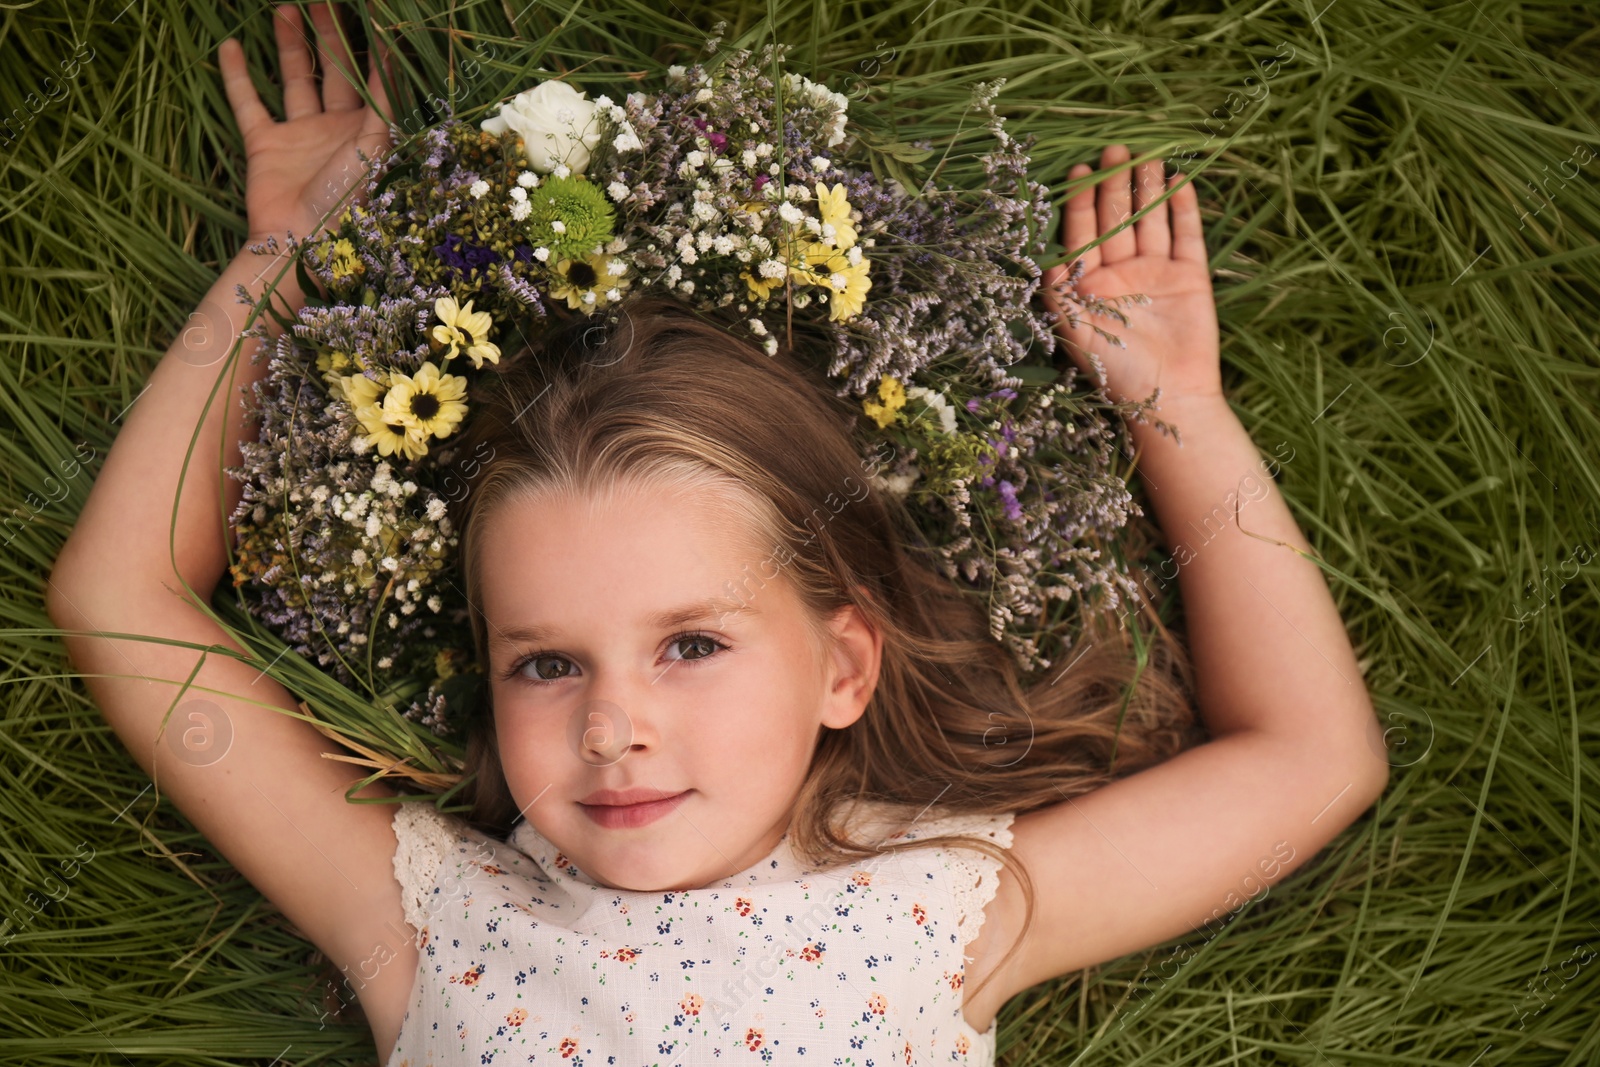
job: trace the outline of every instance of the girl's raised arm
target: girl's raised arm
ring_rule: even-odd
[[[243,283],[256,296],[282,272],[276,293],[296,307],[301,301],[285,256],[242,254],[226,267],[129,411],[79,520],[54,567],[46,596],[50,618],[65,631],[69,653],[104,715],[137,761],[211,843],[347,974],[385,1055],[398,1030],[417,965],[392,868],[392,806],[348,803],[343,793],[362,775],[347,764],[321,757],[338,749],[298,715],[295,698],[260,667],[207,649],[239,649],[184,590],[209,599],[225,568],[227,521],[242,491],[218,466],[240,463],[239,441],[255,434],[245,418],[238,389],[266,373],[249,358],[259,342],[248,340],[229,358],[249,311],[234,292]],[[348,47],[322,51],[323,79],[320,100],[303,21],[288,5],[275,18],[284,74],[285,123],[274,122],[256,96],[238,42],[225,40],[219,54],[227,92],[245,140],[249,171],[247,199],[251,238],[310,235],[363,170],[355,146],[372,156],[388,144],[385,95],[376,71],[367,82],[376,107],[364,106],[358,88],[343,75],[356,69]],[[312,13],[321,42],[338,42],[329,9],[318,5]],[[191,643],[194,647],[107,636],[133,634]],[[375,784],[357,795],[378,798],[394,791]]]
[[[1388,763],[1381,731],[1345,628],[1309,548],[1249,435],[1221,394],[1219,342],[1209,268],[1193,184],[1179,174],[1163,184],[1161,162],[1140,165],[1137,203],[1126,170],[1081,191],[1066,206],[1067,249],[1082,249],[1170,191],[1169,200],[1087,252],[1079,292],[1106,298],[1142,291],[1154,301],[1131,312],[1122,350],[1107,346],[1086,324],[1066,333],[1075,359],[1088,370],[1086,348],[1102,359],[1112,399],[1143,399],[1158,385],[1164,389],[1159,415],[1179,429],[1183,447],[1144,424],[1131,425],[1141,473],[1177,567],[1202,719],[1213,739],[1156,766],[1014,820],[1015,846],[1040,890],[1030,936],[969,1017],[987,1019],[1012,994],[1049,979],[1147,947],[1204,924],[1224,924],[1240,906],[1310,858],[1372,803],[1387,783]],[[1016,936],[1022,913],[1022,893],[1002,874],[993,915],[974,944],[975,983]],[[1106,149],[1101,168],[1121,167],[1131,160],[1125,145]],[[1082,164],[1069,177],[1089,174]]]

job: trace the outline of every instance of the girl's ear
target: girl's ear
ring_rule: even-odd
[[[825,697],[823,725],[837,729],[847,728],[860,718],[876,689],[881,664],[882,636],[852,604],[835,611],[828,624],[831,671]]]

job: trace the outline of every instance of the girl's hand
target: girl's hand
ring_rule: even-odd
[[[323,230],[327,217],[353,183],[363,178],[368,167],[356,155],[359,147],[371,160],[389,147],[388,102],[376,63],[371,63],[367,86],[377,108],[365,106],[353,79],[358,71],[352,54],[337,32],[331,5],[323,3],[312,8],[322,69],[320,100],[311,49],[298,8],[291,4],[279,5],[274,19],[282,72],[286,121],[275,122],[252,86],[241,44],[234,38],[224,39],[219,48],[219,59],[227,96],[244,140],[247,162],[246,200],[250,240],[255,241],[292,231],[296,238],[310,237]],[[376,46],[377,57],[386,58],[381,45]]]
[[[1165,204],[1084,254],[1084,270],[1075,288],[1078,294],[1106,299],[1140,292],[1151,298],[1150,304],[1121,306],[1130,323],[1105,322],[1104,327],[1120,337],[1126,347],[1117,348],[1094,331],[1086,315],[1075,328],[1067,325],[1064,304],[1050,287],[1066,284],[1069,264],[1045,270],[1040,291],[1047,308],[1063,315],[1056,328],[1077,365],[1098,382],[1088,354],[1098,355],[1107,375],[1106,392],[1113,402],[1144,400],[1160,385],[1163,404],[1189,398],[1221,398],[1220,347],[1215,304],[1197,202],[1192,183],[1176,173],[1168,183],[1175,191]],[[1163,162],[1151,161],[1137,167],[1138,195],[1134,203],[1129,171],[1084,189],[1069,200],[1064,213],[1064,242],[1069,252],[1114,229],[1161,194]],[[1108,146],[1101,155],[1102,170],[1132,158],[1125,144]],[[1092,172],[1089,164],[1077,164],[1068,173],[1071,180]]]

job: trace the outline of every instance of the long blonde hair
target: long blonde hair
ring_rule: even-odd
[[[796,590],[816,634],[837,609],[852,604],[883,637],[879,682],[863,715],[847,729],[823,729],[788,832],[796,852],[816,869],[911,848],[965,846],[985,851],[1017,876],[1026,900],[1023,933],[1033,915],[1034,887],[1022,864],[992,840],[966,835],[940,835],[899,842],[855,841],[846,833],[845,805],[874,801],[910,819],[936,801],[937,813],[1019,813],[1054,804],[1168,758],[1199,739],[1190,706],[1188,656],[1158,619],[1143,669],[1137,669],[1124,629],[1105,614],[1080,619],[1087,647],[1057,681],[1023,689],[1016,659],[990,636],[981,599],[959,588],[906,549],[914,527],[902,504],[867,483],[851,432],[860,409],[823,389],[800,351],[766,355],[710,318],[667,296],[631,296],[614,307],[614,323],[577,321],[558,328],[502,363],[472,401],[473,414],[457,449],[487,456],[451,515],[462,535],[462,558],[480,669],[487,674],[485,621],[478,607],[477,538],[485,516],[509,496],[551,491],[585,494],[622,484],[717,488],[741,507],[759,543],[782,547],[782,578]],[[492,711],[485,708],[468,729],[467,781],[460,792],[476,828],[503,838],[520,815],[501,770]]]

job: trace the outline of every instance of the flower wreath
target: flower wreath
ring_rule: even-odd
[[[654,288],[728,320],[728,328],[774,354],[798,324],[823,339],[829,388],[860,399],[861,455],[876,457],[891,442],[893,461],[866,461],[873,485],[903,501],[927,541],[921,548],[946,577],[987,599],[991,630],[1028,670],[1047,668],[1072,639],[1048,618],[1048,605],[1105,591],[1111,607],[1138,590],[1118,560],[1105,560],[1099,547],[1140,510],[1112,466],[1119,411],[1140,419],[1155,400],[1112,405],[1100,390],[1072,391],[1076,368],[1053,366],[1056,314],[1032,308],[1052,212],[1046,187],[1027,179],[1029,139],[1011,139],[991,103],[1004,81],[977,84],[971,99],[998,145],[980,158],[986,181],[980,191],[912,185],[908,169],[933,154],[931,142],[883,143],[848,119],[848,98],[782,67],[787,45],[718,55],[714,37],[705,63],[667,68],[662,91],[591,99],[562,80],[544,80],[476,126],[449,116],[374,163],[363,205],[349,207],[326,234],[289,242],[307,301],[266,352],[268,372],[254,388],[262,431],[229,474],[243,482],[233,574],[250,610],[302,657],[444,739],[458,738],[482,689],[446,502],[461,495],[483,456],[460,456],[451,439],[470,416],[467,385],[542,320],[598,315],[628,292]],[[1063,305],[1127,321],[1114,305],[1067,291]]]

